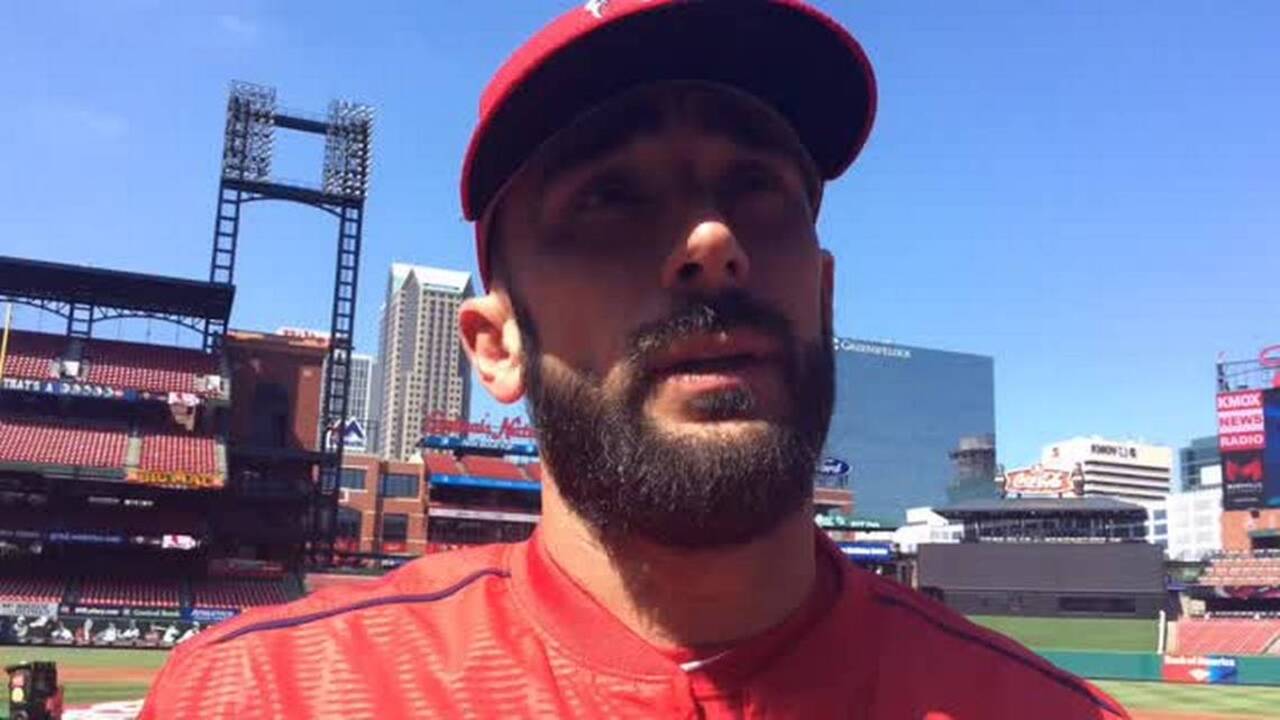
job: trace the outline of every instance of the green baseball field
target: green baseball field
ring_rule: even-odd
[[[1280,687],[1231,686],[1227,685],[1193,685],[1147,682],[1127,682],[1098,680],[1092,682],[1121,702],[1138,720],[1275,720],[1280,717]],[[1106,652],[1153,652],[1157,647],[1158,624],[1150,620],[1106,619],[1077,619],[971,616],[971,620],[1001,632],[1038,651],[1079,650]]]
[[[27,660],[52,660],[58,663],[60,681],[66,689],[67,707],[141,698],[168,655],[165,651],[0,647],[0,665]],[[1137,720],[1257,720],[1280,718],[1280,687],[1206,686],[1135,682],[1096,681],[1097,685],[1121,702]],[[975,617],[976,621],[1006,633],[1036,650],[1150,651],[1156,646],[1156,627],[1153,622],[1125,620],[1009,618]],[[0,718],[5,718],[5,705],[0,703]]]

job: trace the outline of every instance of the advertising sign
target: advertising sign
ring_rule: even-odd
[[[1263,401],[1263,391],[1256,390],[1222,393],[1217,396],[1217,407],[1219,447],[1223,453],[1239,451],[1260,450],[1265,447],[1265,435]]]
[[[1267,444],[1264,404],[1264,392],[1259,390],[1219,393],[1216,400],[1218,418],[1219,438],[1223,483],[1223,509],[1234,510],[1255,508],[1263,505],[1265,472],[1263,452]]]
[[[342,440],[344,447],[349,450],[360,451],[364,451],[367,446],[367,437],[365,429],[358,419],[352,418],[343,425]]]
[[[852,560],[860,562],[889,562],[892,558],[892,548],[890,543],[864,542],[843,542],[838,544],[842,552]]]
[[[849,488],[852,467],[850,463],[840,458],[827,456],[821,460],[816,469],[815,484],[820,487],[837,488]]]
[[[515,480],[492,479],[458,475],[441,474],[431,476],[431,485],[487,488],[492,489],[517,490],[531,492],[541,492],[541,485],[535,482]]]
[[[195,406],[201,403],[200,397],[194,393],[156,392],[70,381],[6,377],[0,380],[0,390],[13,391],[58,396],[102,398],[131,402],[142,401],[163,401],[172,404]]]
[[[1238,675],[1237,658],[1229,656],[1214,655],[1206,656],[1184,656],[1170,655],[1163,658],[1162,679],[1167,682],[1203,684],[1236,684]]]
[[[138,469],[130,469],[125,479],[130,483],[161,487],[181,489],[221,489],[224,485],[224,479],[222,475],[191,473],[179,471],[165,471]]]
[[[58,603],[22,602],[0,602],[0,615],[42,617],[51,617],[56,615],[58,610]]]
[[[500,449],[515,454],[536,455],[536,429],[522,417],[507,417],[497,424],[489,422],[487,416],[484,421],[474,422],[450,417],[444,413],[436,412],[424,419],[422,431],[424,437],[421,444],[426,447],[451,449],[471,446]]]
[[[1266,442],[1262,451],[1263,461],[1262,496],[1260,505],[1269,508],[1280,508],[1280,388],[1265,391],[1263,407]]]
[[[504,522],[515,522],[537,524],[540,515],[533,513],[521,513],[505,511],[487,510],[480,510],[465,508],[432,506],[429,510],[429,517],[434,517],[485,520]]]
[[[1072,471],[1067,470],[1046,468],[1038,464],[1025,468],[1011,470],[1005,473],[1004,491],[1006,496],[1020,497],[1025,496],[1058,496],[1076,494]]]

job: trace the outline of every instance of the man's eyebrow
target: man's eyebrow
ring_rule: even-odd
[[[650,104],[625,104],[609,110],[604,115],[591,119],[579,128],[566,134],[549,148],[540,173],[543,182],[588,164],[645,135],[656,135],[667,121],[660,109]]]
[[[666,126],[681,117],[708,134],[724,137],[747,149],[791,158],[801,168],[810,195],[816,197],[820,183],[816,170],[801,142],[775,120],[743,104],[740,99],[703,93],[694,93],[673,102],[654,102],[652,98],[642,95],[604,110],[601,114],[589,118],[548,145],[540,173],[542,183],[591,163],[644,136],[657,134]]]

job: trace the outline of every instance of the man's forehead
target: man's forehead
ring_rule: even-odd
[[[688,127],[713,136],[726,138],[746,148],[793,156],[806,176],[811,176],[815,184],[819,182],[815,166],[795,132],[780,114],[761,101],[743,92],[718,84],[689,81],[667,81],[633,89],[609,100],[589,111],[556,135],[536,154],[532,164],[543,181],[607,155],[642,137],[656,135],[674,127]]]

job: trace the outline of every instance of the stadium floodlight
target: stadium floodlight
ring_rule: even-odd
[[[233,82],[227,106],[223,169],[223,177],[243,180],[266,181],[270,175],[274,143],[275,116],[277,111],[276,94],[273,88],[242,82]]]
[[[373,109],[369,106],[342,100],[335,100],[330,104],[328,116],[323,181],[323,191],[328,194],[362,200],[367,196],[371,166],[371,148]]]

